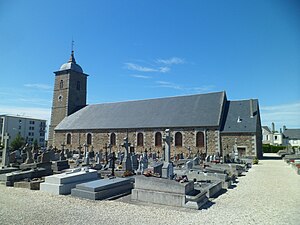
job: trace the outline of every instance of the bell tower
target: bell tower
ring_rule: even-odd
[[[88,75],[84,73],[81,67],[76,62],[74,55],[74,51],[72,50],[70,58],[68,62],[64,64],[60,67],[59,71],[54,72],[55,76],[54,90],[53,97],[51,117],[51,120],[49,128],[48,145],[49,147],[55,143],[55,134],[54,130],[57,125],[66,117],[82,108],[86,106],[87,88],[87,77]]]

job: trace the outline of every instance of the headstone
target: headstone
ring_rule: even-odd
[[[2,166],[5,167],[9,166],[9,150],[7,144],[8,146],[8,141],[10,137],[7,132],[6,134],[5,132],[4,138],[3,136],[4,142],[4,148],[2,152]]]
[[[28,145],[27,143],[25,147],[26,147],[27,154],[27,158],[25,162],[25,164],[29,164],[34,163],[33,155],[31,150],[29,146]]]
[[[125,153],[124,158],[122,162],[122,166],[123,170],[128,171],[132,171],[132,165],[130,157],[128,150],[128,148],[130,145],[130,143],[128,141],[128,137],[126,137],[125,139],[124,137],[124,142],[122,146],[123,147],[125,148]]]
[[[193,167],[193,162],[191,161],[187,161],[186,164],[186,170],[191,170]]]
[[[89,165],[89,156],[88,145],[86,144],[84,144],[84,157],[83,164],[85,165]]]
[[[132,167],[133,170],[137,170],[138,168],[138,164],[137,155],[133,153],[132,153],[131,157]]]
[[[165,143],[165,158],[164,163],[162,169],[162,178],[171,179],[173,179],[174,173],[173,175],[174,168],[173,170],[173,165],[170,159],[170,148],[172,140],[172,138],[170,134],[170,130],[168,129],[166,129],[166,136],[163,138]]]
[[[111,176],[115,176],[114,169],[115,171],[115,162],[117,158],[116,159],[115,152],[111,152],[113,153],[110,155],[112,155],[110,159],[111,163],[110,162],[111,167],[110,167],[112,171]]]
[[[78,147],[78,152],[79,156],[78,154],[78,159],[81,159],[82,157],[81,151],[82,147],[80,144]]]
[[[60,159],[58,160],[66,160],[64,146],[65,148],[65,144],[63,142],[61,145],[62,148],[60,154]]]

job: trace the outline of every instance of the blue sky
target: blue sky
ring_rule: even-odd
[[[0,113],[9,113],[41,118],[50,119],[54,76],[53,72],[69,59],[72,37],[76,43],[74,47],[76,61],[88,76],[88,104],[212,92],[225,90],[229,100],[259,98],[263,126],[270,125],[274,120],[277,130],[284,124],[289,128],[300,128],[300,2],[296,0],[268,0],[205,1],[201,0],[189,1],[148,1],[144,0],[112,1],[86,1],[64,0],[42,1],[0,0]]]

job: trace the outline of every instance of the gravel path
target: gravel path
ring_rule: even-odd
[[[300,176],[296,174],[294,170],[281,160],[261,160],[259,164],[254,166],[245,176],[239,177],[238,182],[234,188],[229,190],[215,199],[204,209],[198,211],[180,208],[146,204],[135,204],[117,201],[94,201],[78,199],[70,196],[56,196],[38,191],[32,191],[24,189],[12,188],[0,185],[0,224],[75,224],[111,224],[109,225],[122,224],[212,224],[300,224]]]

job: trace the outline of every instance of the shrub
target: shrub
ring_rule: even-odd
[[[286,148],[286,146],[273,146],[269,144],[263,144],[263,152],[266,153],[276,153],[280,150],[282,150]]]

